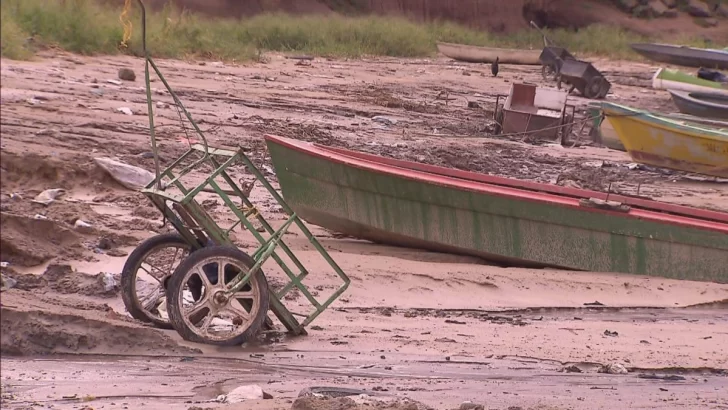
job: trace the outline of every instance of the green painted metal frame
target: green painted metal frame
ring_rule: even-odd
[[[143,1],[137,0],[142,10],[142,34],[145,62],[145,79],[151,143],[154,155],[156,176],[142,191],[195,250],[203,247],[209,238],[217,245],[235,246],[228,235],[233,229],[241,225],[252,234],[261,245],[252,255],[256,263],[245,276],[237,280],[230,292],[234,292],[246,284],[252,275],[259,270],[268,259],[272,258],[289,278],[289,282],[277,292],[269,287],[269,291],[272,295],[270,309],[287,329],[293,335],[305,334],[305,327],[315,319],[349,287],[350,279],[313,235],[304,223],[267,180],[242,149],[232,150],[209,147],[204,134],[166,80],[146,49],[146,14]],[[176,105],[190,122],[203,143],[191,145],[190,149],[160,173],[154,126],[154,116],[150,82],[150,66],[172,97]],[[283,236],[294,223],[341,279],[342,284],[325,302],[319,302],[302,282],[310,273],[283,240]],[[258,211],[227,172],[230,167],[241,163],[247,167],[290,217],[282,226],[276,231]],[[209,186],[237,217],[239,221],[227,230],[222,229],[194,198]],[[282,302],[283,297],[294,288],[298,289],[313,307],[302,322],[298,321]],[[202,183],[190,188],[183,185],[182,178],[205,163],[214,169]],[[218,177],[224,180],[249,211],[244,213],[216,181]],[[293,272],[277,252],[280,248],[293,263],[298,273]],[[252,223],[253,218],[258,220],[269,236],[267,239],[256,230]],[[175,174],[174,170],[181,167],[188,159],[193,161]],[[171,187],[177,188],[181,195],[167,191]]]

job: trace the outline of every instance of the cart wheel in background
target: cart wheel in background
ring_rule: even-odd
[[[176,330],[184,339],[192,342],[219,345],[240,345],[256,336],[265,321],[269,305],[269,295],[267,282],[261,270],[252,275],[242,288],[233,294],[229,291],[236,282],[244,277],[255,264],[255,260],[245,253],[233,247],[225,246],[211,246],[198,250],[186,258],[177,268],[170,279],[167,292],[168,296],[167,306],[170,320]],[[192,283],[202,283],[199,300],[195,300],[190,296]],[[218,273],[215,278],[208,274],[212,269]]]
[[[542,76],[545,81],[556,81],[558,77],[558,71],[555,65],[553,64],[545,64],[543,65],[542,66]]]
[[[171,233],[159,235],[149,238],[136,247],[126,260],[120,278],[123,302],[127,311],[136,319],[148,323],[153,323],[157,328],[172,329],[172,325],[169,321],[165,312],[166,300],[165,290],[169,279],[180,262],[189,255],[191,247],[179,234]]]
[[[584,90],[584,96],[591,99],[595,99],[599,97],[602,91],[604,80],[602,77],[592,77],[588,82]]]
[[[610,84],[606,81],[602,81],[602,84],[598,98],[603,99],[607,96],[610,88]]]

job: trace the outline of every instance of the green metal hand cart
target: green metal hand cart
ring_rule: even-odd
[[[122,295],[127,309],[135,318],[165,328],[174,328],[184,339],[195,342],[222,345],[236,345],[251,340],[262,328],[273,329],[274,323],[266,314],[270,310],[292,335],[305,334],[305,328],[347,289],[351,281],[242,149],[224,149],[209,147],[204,134],[165,79],[146,49],[146,12],[142,0],[137,0],[142,12],[142,45],[145,57],[145,78],[151,142],[157,176],[142,191],[173,227],[177,233],[160,235],[143,242],[129,257],[122,273]],[[202,143],[190,145],[189,150],[165,169],[161,171],[155,134],[153,104],[150,83],[150,69],[158,76],[179,111],[189,122]],[[295,225],[332,268],[341,283],[325,301],[318,301],[302,282],[310,273],[284,240],[284,235]],[[232,168],[244,166],[266,189],[287,215],[285,222],[275,230],[249,199],[249,189],[236,182],[230,172]],[[214,193],[238,219],[233,225],[225,229],[204,209],[199,199],[202,192]],[[283,304],[284,296],[296,288],[314,308],[300,320]],[[233,244],[230,233],[236,228],[243,228],[252,234],[260,245],[250,256]],[[276,262],[289,280],[277,292],[268,282],[262,267],[269,260]],[[137,278],[142,269],[153,275],[157,281],[152,297],[141,300],[137,294]],[[157,251],[175,249],[175,258],[181,249],[184,256],[175,268],[172,260],[168,273],[159,267],[160,261],[167,265],[168,259],[153,259]],[[184,179],[194,171],[206,175],[201,182],[189,183]],[[256,219],[263,229],[256,229],[253,223]],[[151,269],[143,268],[146,263]]]

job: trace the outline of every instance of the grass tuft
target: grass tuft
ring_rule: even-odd
[[[531,30],[506,36],[470,29],[453,23],[441,22],[419,24],[401,18],[376,16],[348,17],[338,15],[320,16],[295,16],[284,14],[265,14],[240,20],[203,18],[168,6],[162,11],[148,14],[147,31],[148,48],[154,56],[174,58],[197,57],[228,60],[251,60],[259,56],[259,50],[305,53],[317,55],[355,57],[370,55],[409,57],[431,56],[436,52],[436,42],[441,41],[484,46],[535,49],[543,48],[543,40],[538,32]],[[1,0],[0,7],[2,22],[2,56],[13,59],[26,59],[32,56],[35,47],[58,47],[78,54],[110,54],[123,53],[141,55],[140,13],[135,2],[130,17],[134,29],[128,48],[120,49],[123,29],[119,19],[121,8],[102,5],[98,0]],[[572,52],[620,58],[636,58],[628,44],[649,39],[612,27],[596,25],[574,32],[559,30],[548,31],[549,37]],[[685,45],[706,46],[704,42],[685,39]]]

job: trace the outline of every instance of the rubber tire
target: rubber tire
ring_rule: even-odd
[[[196,251],[188,256],[175,270],[169,282],[167,290],[167,311],[171,322],[174,328],[185,340],[196,343],[224,346],[230,346],[241,345],[257,335],[264,325],[269,307],[269,291],[267,281],[261,268],[251,279],[251,286],[257,286],[260,297],[260,307],[256,315],[252,320],[250,326],[241,334],[228,340],[216,341],[209,341],[197,335],[188,328],[182,316],[182,312],[174,307],[181,305],[182,301],[180,297],[185,283],[183,281],[187,272],[204,259],[215,256],[220,256],[238,260],[249,269],[255,265],[255,260],[247,254],[232,246],[209,246]]]
[[[541,70],[542,77],[544,81],[556,81],[558,77],[559,74],[557,66],[554,64],[543,64]],[[550,73],[548,73],[548,70],[550,70]]]
[[[585,85],[583,96],[590,99],[598,99],[602,91],[603,83],[604,79],[601,77],[594,77]]]
[[[154,236],[143,241],[134,249],[128,257],[122,270],[120,278],[122,300],[126,309],[134,319],[147,323],[153,323],[157,328],[168,329],[173,329],[172,323],[148,316],[144,308],[136,303],[137,301],[134,296],[135,288],[136,273],[142,260],[153,250],[171,245],[180,245],[189,247],[189,245],[182,236],[176,233],[169,233]]]

